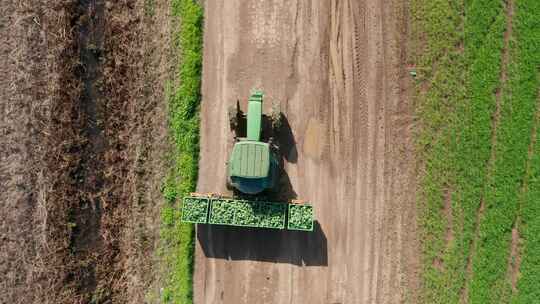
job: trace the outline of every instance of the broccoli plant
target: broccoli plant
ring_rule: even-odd
[[[210,217],[209,222],[211,224],[217,224],[232,225],[233,223],[235,212],[235,202],[230,200],[222,199],[212,199],[212,205]]]
[[[268,228],[283,229],[285,225],[285,220],[286,204],[280,203],[262,203],[260,212],[261,212],[259,227]]]
[[[207,223],[209,202],[208,198],[187,197],[183,199],[182,210],[182,215],[181,219],[185,222],[196,223]]]
[[[239,226],[243,226],[258,227],[260,219],[258,215],[259,205],[258,203],[254,202],[237,201],[235,206],[236,211],[234,220],[234,224]]]
[[[311,205],[295,204],[290,204],[289,207],[288,225],[288,229],[292,230],[296,230],[313,231],[313,208]]]

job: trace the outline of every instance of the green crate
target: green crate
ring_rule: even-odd
[[[284,229],[285,227],[287,205],[284,203],[265,202],[260,204],[260,211],[261,215],[259,223],[259,227],[263,228]]]
[[[211,202],[209,222],[211,224],[227,225],[245,227],[261,228],[284,229],[286,217],[286,204],[280,203],[261,202],[253,201],[226,199],[212,199]]]
[[[206,224],[208,220],[209,206],[209,199],[200,197],[184,197],[182,205],[182,213],[181,220],[182,222]]]
[[[313,220],[314,216],[313,210],[313,206],[308,204],[289,204],[288,209],[288,222],[287,229],[292,230],[313,231]]]
[[[211,199],[211,207],[209,221],[210,224],[233,225],[234,221],[235,207],[234,201],[229,199]]]
[[[249,201],[243,201],[238,203],[235,214],[234,223],[235,226],[250,227],[260,228],[281,229],[285,229],[286,213],[286,204],[280,203]]]
[[[245,201],[235,201],[235,212],[233,221],[233,225],[237,226],[250,227],[258,227],[260,219],[258,210],[260,209],[259,204],[255,202]]]

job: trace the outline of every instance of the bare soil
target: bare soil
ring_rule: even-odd
[[[194,303],[390,303],[415,302],[418,283],[416,272],[419,264],[418,243],[415,238],[416,222],[414,199],[415,180],[412,140],[412,104],[409,98],[409,80],[406,71],[407,3],[403,1],[364,0],[360,1],[207,1],[205,5],[205,27],[202,100],[201,151],[198,192],[225,192],[226,164],[233,137],[227,122],[227,107],[239,99],[244,110],[251,88],[261,88],[265,93],[265,109],[269,113],[272,102],[279,102],[287,123],[279,141],[284,162],[285,173],[281,181],[287,199],[297,198],[311,202],[315,207],[317,222],[313,233],[240,229],[215,226],[197,226]]]
[[[157,233],[158,207],[161,202],[159,188],[165,166],[163,155],[166,150],[166,110],[163,84],[168,75],[169,41],[168,2],[157,3],[150,14],[145,7],[146,1],[116,1],[94,0],[64,1],[20,1],[2,0],[0,4],[0,74],[0,107],[2,115],[0,122],[0,189],[2,205],[0,216],[0,303],[142,303],[156,278],[152,259]]]

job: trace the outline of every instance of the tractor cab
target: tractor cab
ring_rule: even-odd
[[[276,187],[279,176],[279,161],[270,144],[261,141],[262,111],[262,106],[263,96],[262,92],[255,91],[250,97],[248,102],[247,125],[246,137],[237,138],[228,163],[228,172],[227,187],[230,189],[235,189],[242,193],[253,195],[263,192],[265,190],[271,190]],[[236,122],[243,117],[238,107],[229,111],[231,127],[236,128],[239,124]]]
[[[250,194],[257,194],[267,189],[271,189],[275,187],[278,176],[278,161],[271,150],[268,143],[244,140],[235,143],[229,163],[229,167],[230,185],[243,193]]]

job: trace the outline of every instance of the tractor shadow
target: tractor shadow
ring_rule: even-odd
[[[285,162],[296,163],[298,156],[296,145],[296,141],[287,118],[282,112],[280,115],[281,125],[278,130],[272,130],[272,122],[271,118],[267,116],[263,116],[262,125],[263,123],[263,137],[267,140],[272,136],[274,136],[275,143],[277,144],[277,151],[275,151],[279,156],[280,177],[278,186],[279,192],[277,193],[269,193],[270,200],[277,201],[290,201],[297,198],[297,193],[295,192],[288,174],[285,169]]]
[[[277,139],[279,148],[279,152],[282,157],[289,163],[296,163],[297,161],[298,155],[295,138],[288,120],[286,116],[281,112],[281,125],[277,133]]]
[[[285,160],[290,163],[297,163],[298,154],[296,146],[296,141],[287,117],[282,113],[280,115],[281,125],[276,131],[272,127],[272,120],[270,116],[264,115],[262,117],[262,132],[261,136],[262,140],[266,142],[272,137],[273,137],[278,147],[278,152],[281,157]],[[241,123],[245,126],[245,121]]]
[[[268,199],[271,201],[279,201],[288,202],[298,198],[297,193],[295,192],[287,172],[284,169],[282,165],[280,168],[280,175],[278,187],[279,191],[275,193],[268,193]]]
[[[204,254],[207,258],[211,258],[229,260],[244,260],[293,264],[299,266],[328,266],[327,245],[327,238],[318,221],[314,221],[314,230],[310,232],[249,228],[214,225],[197,225],[197,238]]]

